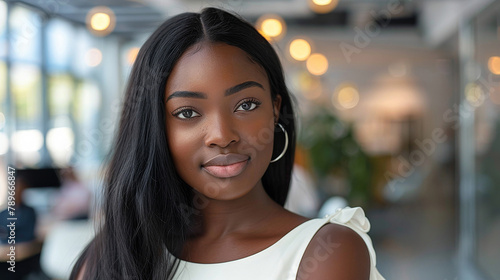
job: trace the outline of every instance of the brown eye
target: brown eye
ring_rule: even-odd
[[[195,117],[200,115],[193,110],[191,109],[185,109],[179,112],[173,115],[181,119],[190,119],[194,117]]]

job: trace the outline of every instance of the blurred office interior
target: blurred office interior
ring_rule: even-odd
[[[224,0],[216,1],[186,0],[21,0],[0,1],[0,211],[7,208],[8,166],[16,169],[16,182],[24,208],[25,253],[18,256],[18,270],[30,276],[16,275],[21,279],[67,279],[71,265],[92,234],[93,225],[99,214],[102,169],[113,137],[128,75],[141,44],[162,21],[178,13],[214,6],[234,11],[253,23],[273,45],[281,58],[289,88],[298,101],[299,134],[294,179],[287,208],[313,218],[345,205],[363,207],[371,223],[371,235],[377,254],[377,267],[388,280],[500,279],[500,1],[484,0]],[[3,255],[7,232],[1,231]]]

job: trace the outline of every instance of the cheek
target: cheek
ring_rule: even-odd
[[[270,161],[272,155],[274,138],[273,119],[266,118],[261,120],[249,123],[245,125],[243,130],[242,137],[243,143],[242,147],[246,149],[243,153],[248,154],[262,164]]]
[[[192,167],[191,164],[193,161],[193,156],[200,148],[199,142],[199,138],[194,131],[187,129],[170,129],[169,131],[167,126],[167,141],[171,155],[175,165],[178,172],[184,171],[188,168]]]

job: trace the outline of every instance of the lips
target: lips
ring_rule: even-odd
[[[228,178],[233,177],[238,175],[245,169],[247,164],[249,160],[249,156],[239,154],[231,153],[226,154],[221,154],[214,157],[203,164],[203,169],[207,172],[216,177],[221,178]]]

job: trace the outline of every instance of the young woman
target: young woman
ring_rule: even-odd
[[[234,15],[215,8],[208,8],[199,13],[185,13],[169,19],[154,32],[141,49],[131,72],[118,132],[106,175],[104,217],[103,226],[75,264],[71,278],[76,279],[329,279],[355,280],[382,279],[375,267],[375,256],[368,234],[369,224],[360,208],[346,208],[322,219],[308,219],[283,209],[290,183],[295,145],[295,119],[291,96],[286,87],[279,59],[272,47],[250,24]]]

